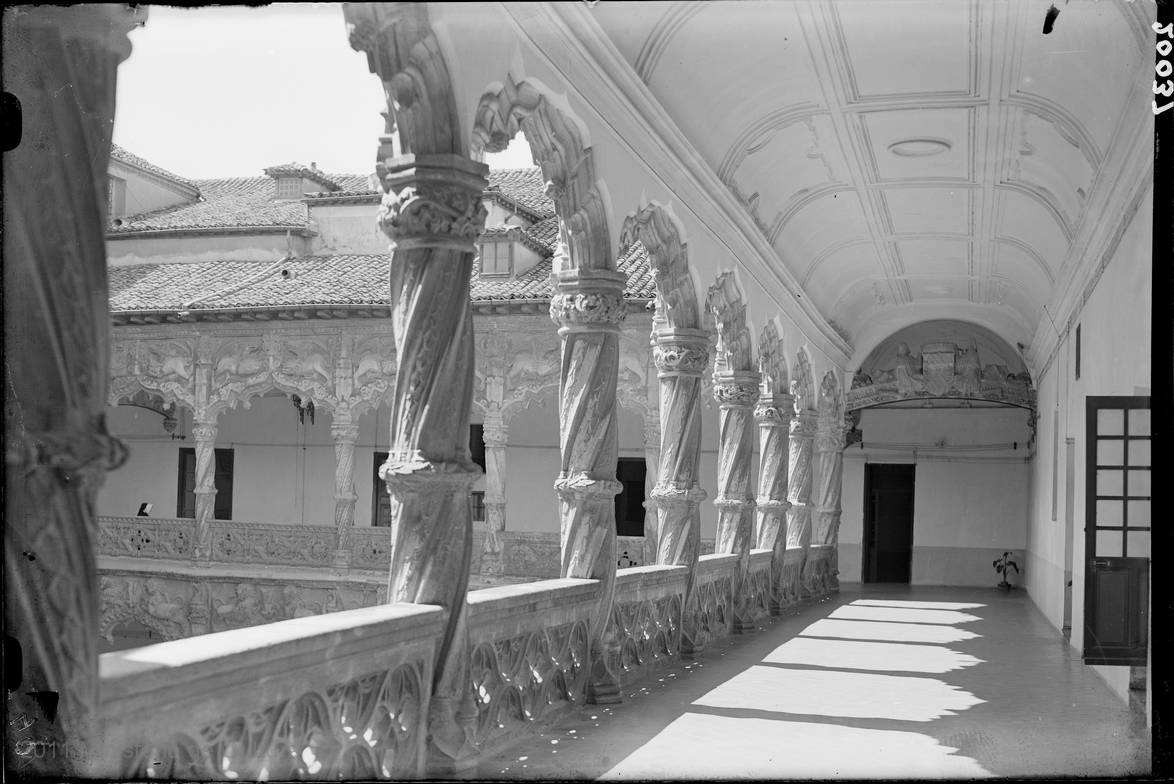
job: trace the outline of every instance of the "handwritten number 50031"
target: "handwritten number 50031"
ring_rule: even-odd
[[[1157,52],[1163,59],[1159,60],[1154,70],[1158,76],[1163,78],[1168,77],[1174,72],[1170,60],[1166,59],[1174,48],[1169,38],[1174,37],[1174,24],[1159,25],[1156,21],[1151,27],[1157,34],[1167,36],[1167,40],[1159,40],[1156,45]],[[1169,98],[1174,94],[1174,82],[1167,78],[1162,85],[1157,81],[1153,82],[1152,90],[1154,94]],[[1152,110],[1155,115],[1163,112],[1174,106],[1174,102],[1166,103],[1160,107],[1155,99],[1152,103]]]

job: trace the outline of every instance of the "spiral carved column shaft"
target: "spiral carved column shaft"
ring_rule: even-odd
[[[796,413],[790,425],[788,495],[790,506],[787,517],[787,546],[784,561],[783,588],[785,600],[790,604],[802,597],[801,581],[803,564],[811,539],[812,444],[816,425],[816,412],[805,409]]]
[[[380,211],[380,225],[392,241],[391,302],[398,366],[392,401],[389,457],[378,473],[389,489],[392,543],[387,601],[443,605],[449,613],[435,668],[430,736],[434,748],[450,759],[465,758],[470,752],[475,709],[468,687],[468,641],[465,617],[472,539],[469,491],[480,472],[468,453],[469,416],[473,385],[473,339],[469,283],[477,236],[482,232],[486,213],[480,198],[485,185],[486,166],[459,155],[413,155],[390,160],[384,168],[386,193]]]
[[[787,542],[787,513],[790,505],[787,499],[789,455],[789,427],[793,410],[793,398],[789,395],[762,396],[754,412],[760,435],[760,466],[757,505],[757,548],[772,550],[771,599],[772,612],[778,612],[785,605],[782,594],[782,578]]]
[[[500,575],[504,572],[502,534],[506,525],[506,457],[507,431],[499,413],[495,418],[487,417],[484,426],[484,436],[486,459],[486,492],[485,497],[486,529],[481,562],[481,573],[488,575]]]
[[[355,446],[359,432],[358,425],[352,422],[349,414],[335,413],[331,431],[335,449],[335,510],[334,517],[336,530],[334,563],[336,567],[345,568],[350,565],[351,542],[355,519],[355,506],[357,498],[354,483],[354,460]]]
[[[660,565],[683,565],[689,568],[682,607],[686,621],[683,627],[683,650],[693,650],[696,632],[688,623],[700,547],[700,504],[707,495],[698,482],[701,438],[701,376],[708,362],[708,334],[702,330],[663,328],[654,337],[653,358],[657,369],[660,389],[660,448],[657,479],[651,495],[657,509],[659,529],[655,562]]]
[[[215,445],[218,429],[215,421],[199,421],[193,424],[192,433],[194,440],[195,466],[195,484],[194,493],[195,499],[196,539],[193,555],[196,561],[206,564],[210,561],[212,554],[212,522],[215,518]]]
[[[842,453],[844,438],[839,422],[825,426],[821,425],[815,441],[816,462],[815,479],[815,498],[816,506],[813,515],[811,547],[804,569],[804,586],[811,593],[825,593],[831,590],[835,567],[834,558],[840,511],[840,499],[842,479]]]
[[[561,468],[555,487],[559,500],[561,528],[561,576],[600,580],[601,588],[599,606],[592,623],[592,675],[588,687],[588,700],[596,703],[620,701],[618,679],[606,659],[611,642],[604,639],[613,604],[617,562],[614,498],[623,488],[615,478],[618,459],[616,391],[617,387],[620,325],[626,313],[622,297],[625,275],[613,271],[594,269],[571,269],[558,272],[558,292],[552,299],[550,311],[562,341],[559,408]]]
[[[81,778],[101,752],[91,733],[98,700],[98,595],[95,497],[108,471],[125,461],[126,448],[105,431],[110,336],[105,241],[107,171],[118,64],[131,53],[127,33],[142,19],[126,7],[112,4],[66,7],[29,5],[6,9],[3,18],[3,83],[20,102],[22,141],[4,156],[3,294],[5,334],[13,348],[5,361],[5,632],[19,644],[21,665],[7,692],[9,716],[35,718],[40,738],[56,751],[25,758],[22,772],[33,776]],[[42,695],[56,700],[56,718],[41,710]],[[7,763],[16,763],[9,745]]]
[[[747,371],[718,371],[713,374],[714,396],[720,408],[718,495],[714,503],[719,508],[715,552],[739,555],[738,579],[735,588],[734,631],[746,631],[754,628],[754,622],[749,612],[748,595],[749,555],[752,543],[755,502],[751,493],[750,466],[753,449],[753,409],[759,393],[760,373]]]

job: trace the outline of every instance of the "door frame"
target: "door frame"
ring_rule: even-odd
[[[876,582],[876,557],[877,551],[876,538],[873,534],[875,526],[875,515],[871,501],[873,481],[873,469],[882,466],[904,466],[911,469],[912,480],[910,484],[911,501],[915,500],[916,468],[916,461],[869,461],[864,464],[862,531],[861,549],[862,553],[861,572],[861,583]],[[913,540],[910,536],[909,557],[910,557],[908,582],[912,585],[912,566]],[[910,518],[909,524],[912,529],[914,519]]]

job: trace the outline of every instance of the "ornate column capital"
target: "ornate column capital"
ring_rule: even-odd
[[[709,362],[709,335],[703,330],[676,328],[664,328],[655,333],[652,340],[653,348],[653,359],[660,379],[678,375],[700,377]]]
[[[192,425],[192,434],[195,441],[200,442],[213,442],[217,439],[218,427],[216,423],[199,422]]]
[[[842,427],[830,430],[826,430],[820,429],[816,435],[815,447],[817,451],[824,452],[836,452],[841,451],[845,448],[846,442],[845,433]]]
[[[379,211],[379,225],[392,241],[395,250],[444,249],[470,253],[476,251],[476,241],[483,231],[487,213],[481,200],[487,181],[488,166],[458,155],[436,154],[432,155],[407,155],[394,159],[385,168],[384,186],[387,190]]]
[[[764,395],[758,399],[754,412],[754,417],[757,423],[762,426],[772,426],[787,427],[794,415],[793,403],[795,398],[788,394]]]
[[[803,409],[795,413],[791,421],[790,428],[790,434],[792,439],[809,439],[814,437],[816,433],[818,425],[817,413],[813,410],[809,409]]]
[[[333,440],[337,443],[354,445],[358,438],[360,429],[358,423],[335,421],[331,427],[331,433]]]
[[[500,412],[495,415],[487,415],[483,424],[483,439],[487,448],[491,448],[495,447],[499,448],[507,446],[508,438],[508,427],[503,421]]]
[[[751,371],[714,371],[713,376],[713,388],[714,398],[722,407],[751,408],[758,401],[759,393],[760,373]]]
[[[578,268],[557,272],[557,293],[551,298],[550,317],[559,327],[559,335],[563,336],[575,332],[608,332],[618,334],[622,323],[626,316],[626,305],[622,295],[628,278],[623,273],[604,269]]]

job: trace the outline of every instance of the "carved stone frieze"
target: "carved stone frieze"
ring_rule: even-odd
[[[977,340],[972,339],[963,347],[945,339],[923,343],[918,354],[914,354],[907,343],[899,342],[887,366],[867,372],[859,371],[854,375],[850,390],[846,397],[846,408],[854,410],[897,400],[931,397],[943,398],[981,399],[1034,409],[1036,405],[1036,395],[1028,372],[1012,372],[999,356],[992,357],[998,361],[982,365]]]

